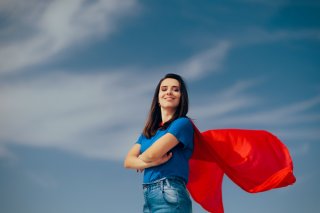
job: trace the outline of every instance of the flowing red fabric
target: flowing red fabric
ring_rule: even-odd
[[[262,130],[223,129],[219,130],[209,130],[201,133],[194,124],[195,135],[194,133],[194,152],[189,162],[190,170],[189,179],[187,187],[193,199],[209,212],[220,213],[224,213],[222,198],[222,184],[224,173],[236,184],[246,191],[251,193],[255,193],[286,186],[295,183],[295,177],[293,174],[293,163],[287,148],[277,137],[266,131]]]

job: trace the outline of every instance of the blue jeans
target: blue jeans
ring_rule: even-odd
[[[168,178],[164,178],[148,184],[143,184],[143,189],[145,202],[143,208],[143,213],[192,213],[192,204],[189,193],[186,188],[185,182],[181,178],[175,177],[170,177]]]

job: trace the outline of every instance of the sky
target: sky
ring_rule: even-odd
[[[223,186],[223,199],[226,213],[240,212],[281,213],[320,212],[320,172],[318,164],[320,160],[320,59],[320,2],[312,0],[256,0],[194,1],[170,0],[154,1],[132,0],[25,0],[0,0],[0,190],[0,213],[35,213],[142,212],[143,198],[141,186],[143,175],[123,168],[123,161],[126,154],[137,139],[143,128],[156,84],[167,73],[176,73],[183,76],[187,84],[190,101],[189,117],[193,119],[200,130],[227,128],[262,129],[272,132],[287,146],[292,156],[297,182],[291,186],[256,194],[246,193],[225,176]],[[193,201],[193,209],[195,213],[207,212]]]

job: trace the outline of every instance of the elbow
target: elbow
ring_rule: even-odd
[[[130,165],[127,159],[126,159],[123,164],[124,168],[129,169],[130,167]]]
[[[127,163],[125,162],[124,161],[123,167],[127,169],[128,167]]]

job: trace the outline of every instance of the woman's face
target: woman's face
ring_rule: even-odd
[[[162,108],[167,109],[171,108],[172,109],[176,109],[178,106],[180,102],[180,100],[181,94],[179,81],[178,81],[175,79],[169,78],[167,78],[163,80],[160,86],[159,93],[158,97],[161,109]]]

